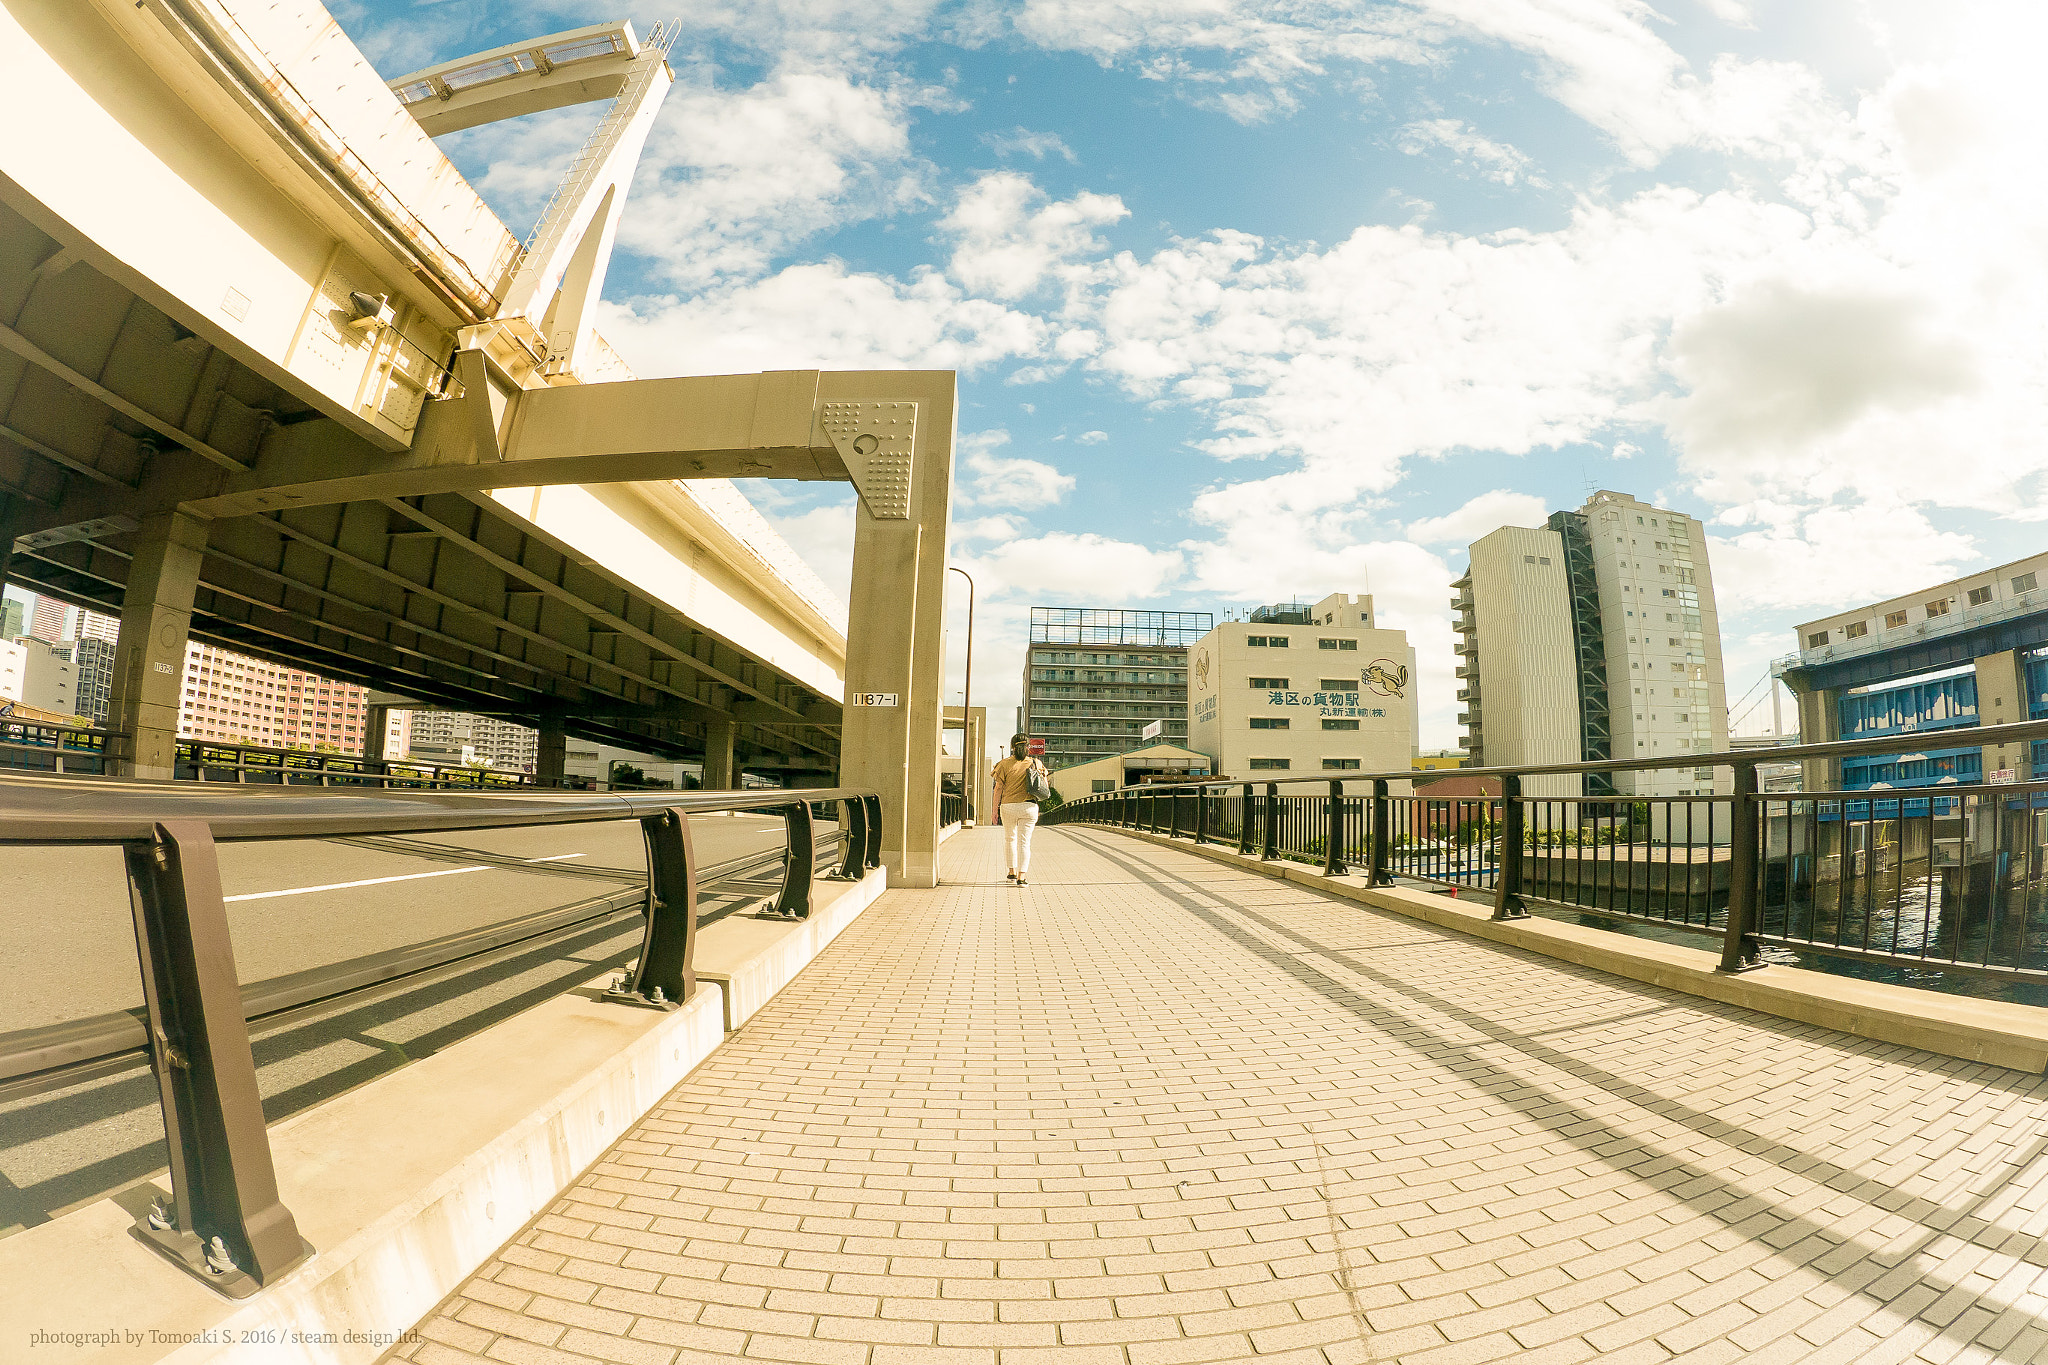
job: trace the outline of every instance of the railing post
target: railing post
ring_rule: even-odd
[[[1240,856],[1249,856],[1251,851],[1251,843],[1254,814],[1253,786],[1247,783],[1242,786],[1241,799],[1239,843],[1237,851]]]
[[[881,802],[879,794],[869,794],[861,799],[866,808],[866,842],[863,872],[882,865],[882,842],[883,832],[881,816]]]
[[[1176,787],[1170,790],[1168,798],[1169,812],[1169,818],[1168,837],[1176,839],[1179,835],[1179,824],[1180,814],[1179,809],[1180,789]]]
[[[816,855],[811,807],[809,801],[799,800],[785,806],[786,843],[783,881],[774,905],[767,913],[772,917],[792,920],[806,918],[811,909],[811,893]]]
[[[1347,868],[1342,856],[1343,818],[1343,781],[1333,779],[1329,785],[1329,793],[1326,799],[1326,854],[1322,875],[1333,877],[1343,875]]]
[[[648,863],[646,921],[641,954],[627,994],[658,1006],[678,1005],[695,991],[693,964],[697,919],[697,889],[694,851],[687,815],[672,808],[641,818]]]
[[[150,1059],[160,1093],[175,1210],[158,1205],[135,1229],[146,1244],[229,1297],[246,1298],[311,1253],[280,1199],[227,923],[215,846],[208,826],[193,820],[156,824],[152,843],[127,846],[125,853],[150,1038]]]
[[[1510,774],[1502,777],[1501,811],[1495,907],[1491,918],[1496,921],[1528,918],[1521,896],[1523,853],[1525,841],[1525,809],[1521,800],[1521,780],[1518,774]]]
[[[1391,804],[1388,780],[1375,778],[1371,801],[1369,885],[1382,886],[1391,884],[1392,879],[1388,872],[1388,851]]]
[[[1277,783],[1268,782],[1266,786],[1262,804],[1264,808],[1261,835],[1262,840],[1260,856],[1261,860],[1270,861],[1278,858],[1279,797]]]
[[[1760,948],[1754,937],[1757,921],[1757,905],[1760,898],[1758,784],[1756,762],[1750,761],[1732,763],[1734,780],[1731,807],[1731,860],[1728,916],[1719,970],[1727,972],[1739,972],[1762,967]],[[1709,837],[1708,889],[1711,893],[1711,819]]]
[[[1197,785],[1192,789],[1195,808],[1193,839],[1198,845],[1207,842],[1207,787]]]
[[[841,832],[842,852],[840,866],[830,875],[837,880],[858,881],[865,875],[864,858],[866,846],[866,809],[864,800],[857,797],[841,801]]]

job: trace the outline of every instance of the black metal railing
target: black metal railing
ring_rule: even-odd
[[[1521,918],[1530,902],[1616,921],[1649,924],[1719,940],[1724,971],[1761,967],[1765,947],[1885,964],[2048,981],[2048,780],[1964,786],[1768,794],[1758,791],[1757,765],[1898,752],[1925,746],[1924,734],[1661,759],[1456,770],[1456,777],[1497,782],[1499,795],[1440,797],[1392,793],[1413,771],[1249,783],[1224,779],[1148,786],[1077,798],[1046,815],[1046,824],[1095,824],[1233,845],[1246,856],[1304,862],[1332,876],[1354,873],[1374,886],[1404,879],[1446,889],[1490,891],[1496,919]],[[1689,795],[1569,794],[1594,776],[1683,770],[1702,791]],[[1967,730],[1972,745],[2021,745],[2048,737],[2048,720]]]
[[[967,804],[963,795],[941,792],[940,797],[940,808],[939,823],[941,828],[962,823],[967,815]]]
[[[0,718],[0,767],[68,775],[105,773],[110,744],[123,740],[125,735],[104,729],[6,716]]]
[[[730,811],[775,812],[785,820],[781,885],[768,916],[802,919],[810,910],[818,850],[814,818],[824,806],[839,805],[840,853],[831,877],[858,880],[881,862],[880,798],[854,789],[628,794],[271,791],[250,786],[76,782],[48,777],[0,775],[0,845],[110,845],[122,847],[131,897],[144,997],[141,1046],[156,1078],[169,1152],[172,1195],[138,1221],[135,1233],[177,1265],[231,1297],[245,1297],[301,1261],[309,1251],[279,1196],[250,1045],[251,1008],[235,970],[216,849],[217,843],[345,837],[638,820],[646,852],[643,937],[637,961],[606,997],[629,1007],[672,1009],[692,995],[700,869],[689,832],[691,815]],[[467,939],[425,953],[410,951],[347,982],[293,983],[319,994],[374,987],[479,950]],[[91,1055],[93,1028],[66,1039],[43,1038],[44,1051],[28,1061],[70,1078],[106,1059]],[[0,1062],[23,1079],[22,1057],[9,1054]]]
[[[537,780],[531,773],[408,759],[373,759],[319,750],[283,749],[183,739],[176,744],[175,776],[186,780],[250,784],[428,790],[488,790],[534,788]]]

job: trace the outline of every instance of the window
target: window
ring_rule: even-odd
[[[1289,647],[1289,638],[1284,636],[1247,636],[1247,642],[1249,646],[1258,647],[1285,648]]]
[[[1885,618],[1885,629],[1895,629],[1904,626],[1907,622],[1907,613],[1903,611],[1895,611],[1887,614]]]
[[[1265,770],[1288,770],[1290,766],[1290,760],[1285,758],[1255,758],[1249,758],[1249,768],[1254,771]]]
[[[1323,770],[1359,770],[1362,764],[1362,760],[1355,758],[1324,758],[1321,763]]]
[[[1249,686],[1254,689],[1263,689],[1284,690],[1289,687],[1289,679],[1282,677],[1255,677],[1249,678]]]
[[[1973,589],[1968,592],[1968,604],[1972,606],[1984,605],[1992,600],[1993,590],[1989,585]]]
[[[1252,718],[1249,723],[1251,729],[1258,730],[1286,730],[1290,728],[1290,721],[1286,718]]]
[[[1927,617],[1933,617],[1948,614],[1950,608],[1948,599],[1939,599],[1925,603],[1925,610]]]
[[[1344,651],[1356,651],[1358,647],[1357,641],[1348,639],[1318,638],[1318,647],[1323,650]]]
[[[1865,637],[1868,633],[1868,623],[1863,621],[1849,623],[1844,629],[1844,636],[1851,639]]]
[[[1265,647],[1267,643],[1267,638],[1263,636],[1247,636],[1247,647]]]
[[[1818,648],[1825,647],[1829,641],[1829,634],[1825,630],[1807,635],[1806,640],[1808,648]]]
[[[2026,574],[2014,577],[2011,581],[2012,590],[2016,593],[2032,592],[2037,589],[2037,575],[2031,572]]]
[[[1536,564],[1536,556],[1524,554],[1523,559],[1525,564]]]
[[[1332,678],[1324,678],[1318,680],[1318,690],[1328,692],[1338,692],[1347,693],[1359,691],[1360,683],[1358,679]]]
[[[1322,729],[1326,731],[1358,731],[1360,727],[1360,721],[1354,719],[1346,720],[1325,719],[1321,723]]]
[[[1538,562],[1541,565],[1547,565],[1551,564],[1551,559],[1546,556],[1542,557],[1539,557]]]
[[[1093,779],[1091,783],[1091,793],[1101,793],[1115,790],[1117,785],[1114,780],[1104,779]]]

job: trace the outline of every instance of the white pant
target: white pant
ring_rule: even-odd
[[[1000,818],[1005,831],[1006,849],[1009,871],[1022,875],[1028,872],[1032,833],[1039,818],[1039,806],[1034,802],[1004,803],[1000,807]]]

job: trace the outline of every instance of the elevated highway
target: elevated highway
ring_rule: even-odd
[[[122,618],[111,727],[127,736],[118,771],[168,777],[188,635],[434,704],[514,717],[541,730],[543,776],[557,770],[567,734],[703,761],[714,786],[750,770],[801,783],[858,782],[884,790],[884,859],[896,879],[928,885],[935,874],[943,590],[954,421],[950,372],[802,372],[638,380],[591,325],[637,152],[669,81],[663,40],[609,24],[449,62],[387,85],[317,2],[0,0],[0,109],[39,135],[6,139],[0,158],[0,575]],[[515,239],[435,146],[429,133],[593,97],[612,101],[528,243]],[[850,481],[859,492],[852,615],[844,634],[813,577],[726,481],[735,476]],[[888,706],[846,708],[848,690]]]

